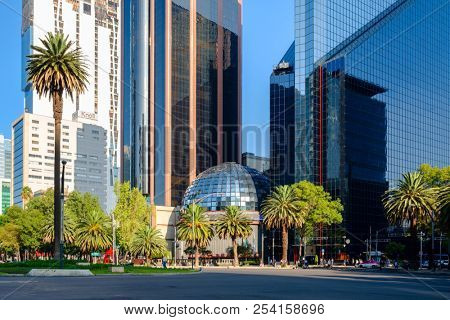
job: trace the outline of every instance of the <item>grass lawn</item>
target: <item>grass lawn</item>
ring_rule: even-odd
[[[41,269],[58,268],[60,263],[50,260],[38,260],[36,261],[32,261],[8,263],[0,264],[0,275],[5,274],[27,274],[32,269]],[[189,273],[196,272],[195,270],[187,269],[165,269],[153,267],[136,267],[128,265],[124,267],[126,274],[169,274]],[[80,266],[76,264],[78,261],[68,260],[64,262],[64,269],[89,269],[94,275],[115,274],[122,274],[120,273],[111,273],[108,269],[111,265],[99,264],[94,264],[87,266]]]

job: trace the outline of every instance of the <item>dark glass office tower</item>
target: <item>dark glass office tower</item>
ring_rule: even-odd
[[[241,19],[242,5],[240,0],[131,0],[124,3],[123,32],[124,58],[123,113],[123,181],[129,181],[147,195],[153,204],[171,206],[179,205],[186,189],[199,173],[222,162],[240,162],[241,94],[241,38],[242,30]]]
[[[278,64],[274,67],[273,72],[270,77],[270,168],[269,173],[273,186],[291,184],[295,182],[295,43],[293,43]]]
[[[389,0],[346,1],[336,0],[324,1],[296,0],[296,130],[296,180],[308,180],[323,185],[332,194],[341,198],[345,207],[343,227],[352,238],[352,244],[360,244],[368,238],[370,228],[373,234],[386,225],[381,200],[384,191],[395,186],[402,173],[415,170],[423,163],[429,163],[434,166],[447,166],[450,162],[450,28],[450,2],[446,0]]]

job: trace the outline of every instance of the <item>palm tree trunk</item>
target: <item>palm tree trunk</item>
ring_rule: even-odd
[[[61,219],[60,214],[61,216],[60,177],[60,152],[61,130],[62,110],[63,108],[62,91],[60,90],[53,92],[53,108],[55,124],[55,142],[54,165],[54,235],[55,233],[54,242],[54,253],[55,260],[60,259],[60,243],[62,235],[61,234],[61,224],[60,226]]]
[[[234,260],[233,261],[233,265],[234,267],[238,267],[239,265],[238,248],[237,239],[233,237],[232,239],[233,249],[233,256]]]
[[[415,268],[419,265],[418,256],[417,258],[418,248],[418,243],[417,228],[416,224],[415,219],[412,219],[410,226],[411,237],[410,241],[408,259],[413,268]]]
[[[197,245],[195,247],[195,268],[199,268],[199,249]]]
[[[301,257],[302,259],[302,235],[300,235],[299,242],[299,253],[298,258],[300,263],[302,261]]]
[[[288,242],[288,233],[287,229],[285,225],[283,225],[282,228],[282,266],[286,266],[287,264],[287,260]]]

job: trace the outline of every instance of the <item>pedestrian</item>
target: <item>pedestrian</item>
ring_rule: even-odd
[[[167,258],[164,256],[162,259],[162,265],[164,269],[167,269]]]

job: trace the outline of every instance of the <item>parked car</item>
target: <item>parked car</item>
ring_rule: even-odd
[[[380,268],[380,264],[376,261],[374,259],[370,259],[370,260],[365,261],[360,264],[359,265],[360,268],[366,268],[370,269],[375,268]]]

